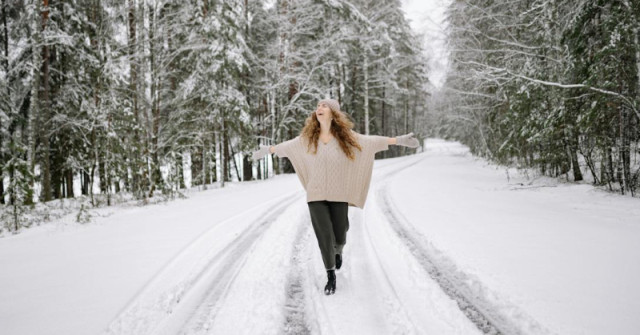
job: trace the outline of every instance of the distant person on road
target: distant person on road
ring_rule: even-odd
[[[314,231],[317,238],[328,279],[325,289],[325,294],[334,294],[336,286],[335,270],[341,268],[343,247],[346,243],[346,236],[349,228],[348,213],[348,206],[363,208],[366,200],[371,179],[375,153],[387,149],[390,144],[401,145],[413,148],[418,147],[419,143],[411,133],[393,138],[383,136],[359,134],[352,129],[354,125],[340,108],[339,102],[333,99],[323,99],[318,102],[316,110],[308,116],[299,136],[274,146],[260,145],[260,149],[254,152],[252,158],[257,161],[269,153],[274,153],[280,157],[287,157],[291,162],[298,177],[307,193],[307,201]]]

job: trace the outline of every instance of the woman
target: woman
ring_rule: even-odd
[[[314,231],[316,235],[328,277],[328,281],[325,287],[325,294],[334,294],[336,286],[335,270],[340,269],[342,262],[342,250],[346,242],[346,233],[349,228],[348,213],[348,206],[363,208],[365,203],[371,179],[374,157],[376,152],[388,149],[388,145],[395,144],[416,148],[419,144],[412,133],[394,138],[374,135],[369,136],[360,134],[352,130],[354,125],[340,109],[339,102],[331,98],[318,101],[317,109],[306,119],[304,128],[299,136],[274,146],[260,145],[260,149],[253,153],[253,159],[258,160],[268,153],[274,153],[280,157],[288,157],[307,193],[307,201]]]

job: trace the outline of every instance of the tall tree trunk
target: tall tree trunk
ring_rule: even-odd
[[[357,67],[356,62],[353,62],[351,73],[351,86],[354,90],[355,89],[357,80]],[[355,92],[352,92],[351,99],[351,104],[350,108],[352,116],[353,115],[360,115],[360,113],[356,113],[356,103]],[[361,125],[360,129],[364,129],[368,126],[364,124],[364,117],[360,118],[359,119],[360,125]],[[367,134],[366,131],[365,129],[365,134]],[[364,130],[359,130],[362,131]]]
[[[202,156],[199,151],[199,146],[194,146],[192,150],[189,151],[190,158],[191,180],[191,186],[198,185],[201,181],[201,179],[197,179],[201,176],[199,174],[202,167],[200,160]]]
[[[238,166],[237,162],[236,164],[235,154],[233,150],[233,147],[230,142],[229,144],[229,148],[231,155],[231,159],[230,159],[234,166],[235,171],[238,178],[238,181],[242,181],[242,176],[239,171]]]
[[[73,170],[70,168],[66,170],[66,197],[69,198],[74,198],[73,181]]]
[[[571,158],[571,163],[573,172],[574,180],[575,181],[581,181],[583,180],[583,176],[579,166],[578,158],[577,153],[577,143],[578,139],[576,138],[575,134],[571,134],[572,138],[570,139],[569,148],[569,154]]]
[[[409,96],[409,83],[408,78],[405,82],[405,91],[406,89],[404,96],[404,128],[403,133],[405,134],[409,133],[408,121],[409,111],[409,100],[408,102]]]
[[[343,106],[342,91],[341,87],[342,87],[343,80],[341,68],[341,64],[339,63],[335,66],[334,71],[337,73],[335,74],[336,80],[337,99],[339,102],[342,110],[345,111]]]
[[[207,162],[208,161],[207,156],[207,141],[204,135],[203,134],[202,145],[202,153],[201,157],[202,161],[201,174],[202,189],[205,190],[207,189],[207,175],[208,171]]]
[[[369,74],[368,67],[368,56],[366,46],[363,50],[363,56],[364,60],[363,60],[364,90],[364,123],[365,127],[364,132],[365,136],[370,134],[369,123],[369,103],[368,72]]]
[[[179,153],[176,157],[176,166],[178,177],[178,186],[177,184],[178,189],[181,189],[186,187],[184,180],[183,154]]]
[[[144,1],[139,1],[138,5],[138,13],[136,11],[136,0],[129,0],[129,11],[128,15],[129,25],[129,42],[130,80],[130,91],[132,103],[133,117],[132,123],[133,129],[132,133],[133,137],[129,147],[131,153],[132,187],[132,191],[136,198],[147,201],[147,188],[148,184],[147,163],[148,154],[147,149],[148,140],[146,135],[142,110],[139,99],[141,92],[142,85],[141,84],[144,80],[144,76],[140,76],[141,62],[140,54],[144,52],[144,47],[137,42],[143,40],[143,25]],[[139,21],[137,13],[141,16]]]
[[[4,60],[3,64],[5,73],[9,74],[9,65],[8,61],[9,57],[8,52],[8,31],[6,9],[6,0],[1,1],[2,10],[3,32],[3,42]],[[1,168],[5,166],[6,159],[5,152],[5,139],[3,135],[2,131],[0,131],[0,164]],[[0,169],[0,204],[5,204],[4,169]],[[6,84],[7,90],[6,94],[9,101],[8,106],[8,114],[13,115],[12,108],[13,110],[13,105],[11,102],[11,94],[10,85]],[[2,120],[0,120],[0,130],[4,128],[3,127]]]
[[[137,46],[139,48],[136,53],[136,59],[139,63],[138,65],[139,75],[137,76],[138,94],[139,100],[137,125],[140,130],[140,150],[142,159],[139,168],[141,176],[141,181],[142,189],[141,194],[143,198],[143,203],[148,203],[148,197],[151,190],[151,172],[150,168],[151,164],[150,143],[151,143],[150,116],[150,106],[144,104],[147,100],[145,95],[147,87],[146,73],[148,61],[146,58],[146,43],[143,42],[149,40],[149,29],[146,28],[145,15],[147,8],[147,0],[139,0],[137,27],[138,41]]]
[[[271,123],[271,140],[274,140],[278,138],[277,136],[278,112],[276,102],[277,97],[276,92],[272,91],[269,94],[269,107],[271,115],[272,122]],[[280,158],[276,159],[273,159],[273,169],[274,173],[278,173],[279,174],[283,172],[280,169],[279,165]],[[265,170],[265,178],[268,177],[268,170]]]
[[[218,181],[217,171],[218,167],[218,163],[217,162],[216,157],[218,154],[217,143],[215,134],[213,135],[211,139],[211,147],[212,149],[210,155],[212,163],[211,171],[212,183]]]
[[[249,155],[242,155],[243,159],[242,166],[243,166],[242,181],[248,181],[253,180],[253,175],[252,171],[253,166],[252,161]]]
[[[90,142],[91,144],[91,154],[93,155],[92,164],[90,175],[89,189],[89,193],[91,201],[91,204],[95,206],[96,204],[94,196],[94,186],[93,188],[96,172],[96,167],[99,166],[99,155],[97,141],[96,129],[94,128],[91,132]]]
[[[135,0],[128,0],[128,5],[129,9],[128,14],[128,26],[129,30],[128,39],[128,54],[130,66],[129,71],[130,80],[129,85],[129,90],[131,101],[131,107],[134,115],[132,141],[128,142],[130,168],[132,173],[131,191],[135,196],[136,198],[139,197],[140,189],[139,166],[138,162],[140,152],[135,149],[139,146],[138,121],[137,92],[137,73],[136,48],[136,19]]]
[[[607,175],[607,181],[608,179],[610,189],[612,188],[611,183],[614,183],[616,180],[613,165],[612,149],[610,145],[605,146],[605,158]]]
[[[271,93],[270,107],[272,112],[272,134],[271,139],[272,141],[281,139],[279,125],[279,115],[280,109],[276,107],[276,103],[278,100],[278,96],[277,91],[273,90]],[[285,53],[286,51],[285,47],[289,42],[288,33],[287,35],[288,29],[282,29],[280,35],[280,51],[278,59],[279,69],[279,79],[285,78],[288,73],[288,69],[286,67]],[[287,17],[290,0],[284,0],[279,2],[281,8],[279,8],[281,17]],[[281,166],[280,167],[282,159],[278,158],[273,160],[274,164],[274,172],[279,173],[283,173]],[[285,22],[289,22],[287,19]]]
[[[249,71],[248,67],[243,67],[241,77],[242,79],[241,83],[243,92],[248,106],[252,105],[251,94],[249,88]],[[242,154],[242,162],[241,162],[243,169],[242,181],[252,180],[253,163],[249,156],[250,155]],[[249,33],[250,33],[248,0],[243,0],[244,10],[243,14],[244,18],[244,24],[243,37],[245,40],[249,37]],[[258,104],[259,106],[259,100],[257,100]],[[259,107],[258,112],[259,114]]]
[[[112,184],[114,187],[114,192],[119,192],[119,182],[113,180],[117,173],[114,169],[116,165],[113,159],[115,154],[113,148],[111,136],[103,136],[102,159],[104,160],[105,174],[105,178],[107,201],[108,206],[112,206]],[[102,69],[106,63],[106,42],[101,28],[104,24],[101,0],[95,0],[93,14],[93,22],[95,22],[97,29],[93,30],[94,36],[92,43],[94,49],[98,51],[98,59],[100,63],[100,69]],[[106,133],[115,132],[113,128],[113,114],[105,109],[103,104],[104,100],[101,95],[103,91],[103,75],[99,71],[94,77],[94,83],[95,87],[94,100],[95,107],[99,113],[107,113],[106,124]]]
[[[156,29],[158,20],[156,17],[155,3],[150,6],[149,15],[150,28],[149,33],[150,70],[151,76],[151,108],[152,118],[151,141],[150,145],[151,149],[151,188],[148,196],[152,198],[154,190],[158,187],[161,189],[164,188],[160,167],[158,142],[159,132],[160,114],[158,88],[158,84],[159,80],[156,62],[154,33]],[[162,16],[158,19],[162,21]]]
[[[96,158],[98,165],[98,173],[100,181],[99,182],[100,192],[101,194],[105,194],[107,193],[108,185],[108,181],[107,174],[106,165],[103,158],[102,151],[98,149],[95,150],[96,154]],[[96,148],[101,146],[97,145],[96,144]]]
[[[622,107],[622,115],[623,123],[622,128],[622,141],[621,154],[623,174],[624,182],[626,190],[630,191],[633,187],[632,183],[631,170],[631,143],[630,139],[631,127],[631,111],[626,107]]]
[[[640,24],[640,19],[639,17],[637,22],[636,20],[636,26],[634,35],[635,53],[636,60],[637,76],[637,87],[640,91],[640,36],[639,38],[640,32],[640,27],[637,26]]]
[[[386,107],[385,100],[386,90],[386,86],[383,82],[382,86],[382,90],[381,109],[381,134],[377,134],[379,135],[383,135],[387,134],[386,127]]]
[[[226,181],[230,181],[229,174],[230,161],[229,148],[229,139],[227,127],[227,123],[224,110],[223,113],[223,119],[222,123],[223,127],[222,136],[222,141],[221,146],[222,144],[223,154],[224,160],[222,165],[223,173],[223,179],[226,183]]]
[[[52,199],[51,186],[51,168],[50,155],[49,132],[46,126],[50,117],[49,86],[49,63],[50,51],[46,41],[45,42],[42,51],[42,76],[41,80],[42,84],[42,90],[41,113],[42,117],[38,131],[41,137],[42,153],[41,169],[42,173],[42,192],[40,197],[42,201],[49,201]],[[49,11],[49,0],[43,0],[42,23],[42,32],[46,29]]]
[[[42,54],[37,49],[42,42],[41,24],[42,20],[40,15],[41,9],[40,2],[35,0],[35,6],[31,23],[33,25],[31,31],[33,35],[31,40],[32,48],[33,66],[31,67],[32,75],[31,97],[28,114],[28,121],[25,129],[20,135],[22,138],[26,133],[27,153],[27,167],[30,175],[35,177],[35,164],[36,140],[38,128],[38,122],[40,111],[39,104],[40,74],[42,59]],[[32,177],[28,181],[28,189],[24,200],[24,204],[29,205],[33,203],[34,178]]]
[[[81,191],[82,195],[88,196],[87,195],[89,194],[89,188],[90,178],[89,174],[85,171],[82,171],[81,184],[82,189]]]

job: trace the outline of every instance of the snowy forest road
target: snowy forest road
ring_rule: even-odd
[[[350,214],[350,242],[345,249],[345,265],[338,272],[338,293],[327,298],[322,292],[326,278],[306,207],[295,201],[301,194],[296,193],[285,197],[227,242],[215,242],[219,235],[207,233],[173,260],[109,327],[107,334],[187,334],[252,333],[326,334],[371,333],[415,334],[426,333],[461,333],[470,334],[477,332],[460,311],[447,310],[445,314],[432,312],[439,309],[420,303],[406,306],[406,301],[416,294],[414,288],[401,281],[397,284],[396,276],[387,269],[382,254],[388,251],[376,246],[380,237],[368,225],[389,225],[385,222],[367,216],[380,214],[353,210]],[[418,156],[388,162],[374,172],[374,185],[415,164],[424,157]],[[438,295],[437,304],[446,298],[435,285],[431,285],[426,296]],[[286,320],[265,328],[273,320]],[[406,252],[394,257],[403,258],[411,255]],[[371,201],[369,207],[375,207],[377,202]],[[222,246],[214,248],[206,247],[215,244]],[[367,308],[354,309],[354,305]],[[412,265],[403,261],[402,266]],[[413,278],[422,281],[429,278]],[[227,225],[234,225],[229,219]],[[452,302],[449,307],[457,307]]]
[[[324,296],[323,289],[327,279],[302,188],[295,174],[279,175],[265,181],[230,183],[224,188],[189,193],[189,198],[143,207],[109,207],[110,215],[99,215],[89,224],[77,224],[73,220],[52,222],[0,240],[0,320],[0,333],[15,334],[321,334],[573,334],[594,335],[606,333],[634,334],[640,326],[636,312],[640,310],[640,244],[639,210],[637,199],[607,193],[588,184],[563,183],[553,178],[531,179],[473,156],[459,143],[433,139],[425,143],[426,150],[418,154],[375,161],[371,187],[364,210],[350,206],[348,234],[335,295]]]

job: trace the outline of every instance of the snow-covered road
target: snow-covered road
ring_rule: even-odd
[[[638,200],[594,191],[588,184],[525,189],[515,186],[524,179],[505,179],[504,173],[473,157],[460,144],[429,139],[427,151],[413,156],[376,161],[371,189],[364,210],[349,207],[350,224],[342,269],[337,271],[337,294],[328,297],[322,293],[326,278],[303,192],[295,175],[278,176],[268,181],[229,184],[227,188],[194,193],[189,199],[141,208],[124,208],[84,226],[60,222],[0,240],[0,333],[15,334],[392,334],[600,334],[610,328],[617,334],[633,334],[640,325],[632,316],[640,312],[640,268],[640,225]],[[608,275],[596,275],[604,269]]]
[[[388,244],[394,236],[380,211],[375,211],[375,194],[370,200],[373,204],[364,211],[354,210],[350,212],[349,242],[344,254],[345,264],[337,273],[339,294],[328,298],[322,293],[326,278],[305,202],[300,200],[301,194],[297,192],[255,215],[238,217],[221,224],[193,243],[166,267],[110,326],[108,334],[279,334],[283,333],[362,334],[396,334],[425,333],[471,334],[479,332],[456,306],[421,269],[396,236],[395,245]],[[376,169],[375,180],[380,181],[421,160],[423,155],[390,162]]]

